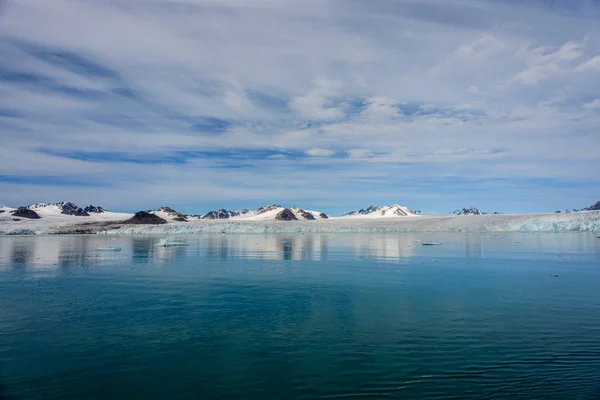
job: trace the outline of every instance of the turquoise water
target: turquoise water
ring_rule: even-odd
[[[0,237],[0,399],[327,399],[340,398],[473,399],[600,399],[600,239],[588,234],[517,234],[495,235],[430,234],[408,235],[270,235],[178,236],[188,247],[155,247],[161,237],[56,236],[52,237]],[[441,242],[441,246],[422,246],[420,241]],[[96,250],[109,247],[121,247],[121,252]]]

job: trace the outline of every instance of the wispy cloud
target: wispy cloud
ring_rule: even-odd
[[[600,89],[600,35],[596,26],[600,7],[591,2],[519,2],[460,0],[402,0],[391,2],[216,0],[141,1],[57,0],[50,2],[7,1],[0,14],[0,203],[71,200],[128,209],[168,202],[192,210],[224,205],[241,206],[277,201],[322,208],[335,212],[366,203],[403,202],[415,207],[442,211],[476,203],[483,208],[537,210],[582,206],[599,197],[600,117],[597,94]]]

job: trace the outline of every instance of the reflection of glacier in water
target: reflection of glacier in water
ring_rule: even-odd
[[[489,253],[508,251],[534,254],[546,251],[563,252],[573,248],[582,251],[600,248],[600,240],[589,234],[474,234],[415,233],[411,234],[266,234],[230,235],[216,234],[175,238],[170,240],[180,240],[188,246],[163,247],[155,245],[166,238],[159,236],[104,236],[100,235],[80,236],[34,236],[24,237],[10,236],[0,237],[0,268],[12,265],[18,268],[34,268],[41,271],[64,270],[84,264],[93,266],[111,263],[127,263],[131,265],[158,264],[168,264],[173,258],[193,257],[203,259],[221,260],[236,259],[283,261],[316,261],[332,259],[371,259],[384,262],[390,262],[417,257],[432,258],[449,257],[480,258]],[[121,252],[99,252],[97,248],[121,247]],[[429,247],[420,245],[426,241],[444,242],[442,246]]]

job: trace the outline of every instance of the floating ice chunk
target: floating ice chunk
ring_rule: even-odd
[[[190,244],[183,242],[179,241],[175,241],[168,239],[161,239],[156,245],[156,246],[163,247],[172,247],[187,246]]]
[[[97,251],[102,252],[120,252],[122,249],[119,247],[103,247],[101,248],[97,248]]]

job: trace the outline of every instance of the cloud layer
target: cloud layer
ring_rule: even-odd
[[[525,2],[449,0],[349,2],[341,0],[307,1],[278,0],[78,1],[57,0],[52,2],[8,1],[0,12],[0,203],[15,205],[29,202],[70,200],[129,210],[168,203],[191,212],[219,206],[251,206],[274,201],[337,212],[371,203],[402,203],[416,208],[445,211],[474,204],[490,211],[547,211],[557,208],[586,206],[600,198],[600,34],[597,24],[600,8],[590,1]]]

